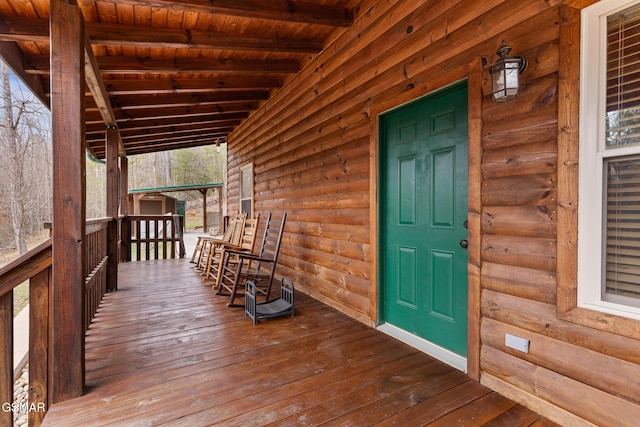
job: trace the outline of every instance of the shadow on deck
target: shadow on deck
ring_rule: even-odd
[[[227,426],[288,425],[419,425],[450,426],[454,425],[545,426],[554,424],[477,383],[462,373],[394,339],[367,327],[301,293],[296,293],[296,316],[265,321],[254,327],[241,309],[226,308],[227,298],[216,296],[187,260],[176,260],[135,262],[120,265],[119,291],[106,296],[87,335],[86,344],[86,392],[84,396],[52,406],[44,421],[45,426],[166,425],[176,426],[223,425]]]

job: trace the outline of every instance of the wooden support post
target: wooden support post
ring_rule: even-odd
[[[119,190],[118,179],[118,151],[119,131],[115,126],[107,124],[106,140],[106,188],[107,216],[112,219],[107,228],[107,252],[106,287],[107,292],[111,292],[117,290],[118,284],[118,233],[119,199],[118,194]]]
[[[208,190],[209,189],[205,188],[199,190],[203,196],[203,232],[207,233],[207,225],[208,227],[207,220],[207,194]]]
[[[128,157],[121,157],[120,160],[120,215],[125,216],[129,215],[128,208],[129,208],[128,201]]]
[[[121,244],[121,261],[127,262],[131,261],[131,223],[128,217],[129,213],[128,192],[128,157],[121,157],[120,160],[120,215],[123,216],[120,232]]]
[[[83,320],[85,267],[84,256],[86,219],[84,102],[85,98],[84,25],[82,14],[78,6],[71,5],[61,0],[51,0],[50,21],[51,44],[51,111],[53,154],[53,245],[52,260],[53,266],[52,319],[52,333],[51,405],[82,395],[84,382],[84,343]]]
[[[223,218],[222,197],[222,187],[216,187],[216,188],[218,192],[218,206],[219,226],[219,233],[222,233],[223,225]],[[255,214],[253,217],[255,218]]]
[[[134,209],[133,215],[140,215],[140,201],[145,195],[145,193],[139,193],[133,195],[133,211]]]

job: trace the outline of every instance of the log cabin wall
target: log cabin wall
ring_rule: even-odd
[[[255,179],[254,200],[256,212],[288,213],[278,273],[292,277],[298,289],[371,326],[377,322],[377,126],[378,114],[461,80],[469,79],[470,115],[477,114],[480,126],[470,126],[470,224],[477,238],[470,241],[470,303],[469,375],[562,424],[634,425],[640,414],[640,340],[561,319],[557,307],[558,284],[575,268],[575,251],[558,248],[559,233],[575,233],[575,215],[567,212],[568,200],[558,200],[577,188],[577,174],[563,152],[559,158],[559,134],[570,134],[576,142],[577,127],[567,128],[567,116],[576,113],[579,94],[579,9],[594,2],[588,0],[567,2],[546,0],[398,1],[364,1],[353,27],[336,33],[335,39],[228,139],[228,200],[230,212],[239,209],[239,168],[253,162]],[[514,102],[499,105],[491,100],[488,64],[482,65],[482,58],[493,64],[500,41],[507,40],[515,54],[526,56],[530,65],[522,76],[522,95]],[[506,332],[531,340],[528,355],[504,346]]]

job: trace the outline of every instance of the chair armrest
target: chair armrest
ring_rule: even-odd
[[[229,242],[225,240],[220,239],[211,237],[205,237],[207,236],[201,238],[203,239],[201,240],[203,243],[206,242],[210,243],[214,245],[222,245],[229,244]]]
[[[250,260],[254,261],[267,262],[275,262],[271,259],[264,258],[254,254],[240,251],[230,250],[225,250],[226,254],[236,255],[241,258]]]
[[[238,250],[232,249],[225,249],[225,252],[230,255],[236,255],[240,256],[240,255],[244,256],[249,255],[249,253],[245,251]]]
[[[232,252],[230,251],[241,253],[239,252],[248,253],[249,249],[238,245],[234,245],[229,243],[219,245],[227,252]]]

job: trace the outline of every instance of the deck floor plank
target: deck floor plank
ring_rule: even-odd
[[[171,260],[134,262],[119,265],[119,290],[105,297],[87,334],[86,345],[86,391],[83,396],[52,406],[45,418],[43,426],[189,426],[222,425],[226,426],[299,425],[468,425],[553,426],[551,422],[480,385],[462,373],[398,341],[364,325],[300,293],[296,293],[296,316],[263,321],[254,327],[241,309],[226,308],[227,298],[217,296],[187,260]]]

